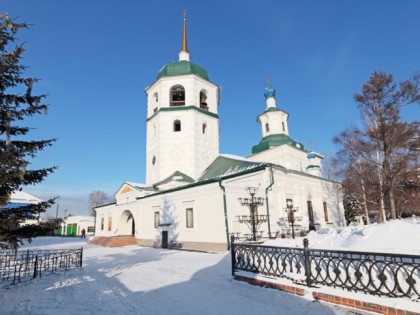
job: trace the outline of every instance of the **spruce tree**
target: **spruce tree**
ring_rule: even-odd
[[[27,28],[27,23],[18,23],[10,18],[6,12],[0,16],[0,247],[19,248],[25,240],[31,241],[33,237],[55,226],[57,222],[51,222],[44,224],[23,225],[26,219],[36,218],[54,203],[54,198],[37,204],[31,204],[16,208],[6,207],[12,192],[20,190],[25,186],[37,184],[54,171],[56,167],[52,167],[40,169],[30,169],[30,161],[36,157],[37,153],[47,147],[51,146],[56,139],[28,141],[26,136],[30,131],[30,127],[20,125],[26,117],[47,113],[48,105],[42,102],[47,95],[33,95],[32,90],[38,79],[24,76],[26,68],[21,62],[24,49],[23,45],[16,45],[18,31]]]

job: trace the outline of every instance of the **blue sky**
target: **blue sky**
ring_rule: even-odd
[[[20,42],[25,42],[24,64],[28,66],[27,74],[41,79],[34,92],[48,94],[49,115],[29,119],[24,122],[34,128],[29,137],[33,139],[59,138],[55,145],[40,153],[31,166],[35,168],[56,165],[60,168],[42,183],[24,190],[40,198],[59,196],[59,213],[88,214],[88,194],[94,190],[102,190],[112,196],[124,181],[145,182],[145,151],[146,87],[154,81],[159,70],[168,62],[177,60],[181,44],[183,8],[188,10],[188,46],[192,61],[208,70],[211,81],[221,86],[220,119],[220,153],[249,156],[252,146],[261,141],[261,133],[255,117],[265,110],[264,90],[268,74],[277,93],[277,107],[289,112],[289,136],[307,146],[311,140],[314,151],[332,155],[336,149],[331,139],[345,128],[360,121],[352,95],[359,91],[374,70],[392,73],[397,81],[407,79],[420,69],[420,1],[355,0],[351,1],[283,1],[277,0],[205,1],[69,0],[2,0],[1,10],[32,25],[19,33]],[[403,116],[407,119],[420,119],[420,105],[404,108]],[[55,205],[48,214],[56,215]]]

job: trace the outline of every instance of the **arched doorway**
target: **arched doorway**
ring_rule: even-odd
[[[133,235],[133,237],[136,233],[136,226],[133,214],[130,210],[124,210],[120,218],[120,222],[118,230],[118,235]]]

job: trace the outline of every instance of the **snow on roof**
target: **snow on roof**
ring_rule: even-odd
[[[25,202],[29,202],[34,203],[41,202],[42,200],[27,193],[23,191],[15,191],[11,193],[10,203],[18,203],[23,201]]]
[[[127,184],[136,188],[140,188],[138,189],[144,188],[146,188],[150,187],[145,184],[133,182],[126,181],[125,183],[127,183]]]
[[[221,154],[218,156],[225,157],[231,159],[243,161],[249,161],[247,162],[251,161],[246,158],[241,156],[240,156],[229,154]]]
[[[95,219],[93,216],[88,216],[76,215],[73,215],[66,217],[65,220],[68,225],[68,223],[77,222],[91,222],[93,223]]]

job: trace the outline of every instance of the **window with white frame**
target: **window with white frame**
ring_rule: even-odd
[[[187,208],[186,211],[186,227],[188,228],[192,228],[194,227],[193,214],[193,208]]]
[[[154,227],[157,228],[159,227],[160,221],[160,215],[159,211],[155,211],[157,212],[154,212]]]

